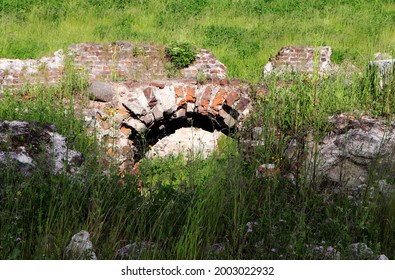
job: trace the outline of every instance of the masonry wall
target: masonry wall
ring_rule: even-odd
[[[326,46],[322,46],[317,48],[310,46],[289,46],[283,48],[277,53],[275,57],[271,58],[267,65],[265,66],[264,71],[264,76],[273,72],[277,72],[293,70],[294,71],[308,73],[312,73],[317,69],[319,73],[323,73],[330,69],[330,59],[332,51],[330,47]]]
[[[108,81],[139,80],[137,81],[156,80],[165,80],[169,79],[169,63],[165,56],[165,47],[146,44],[134,44],[122,41],[108,44],[83,43],[70,46],[69,50],[64,54],[62,50],[56,51],[52,57],[44,57],[38,60],[0,59],[0,91],[7,89],[16,89],[28,84],[57,85],[65,75],[66,65],[68,59],[71,63],[70,67],[74,67],[73,70],[85,76],[91,81],[95,80]],[[215,58],[213,54],[206,50],[200,50],[196,57],[195,62],[187,68],[183,69],[177,78],[186,79],[193,79],[202,78],[215,81],[226,78],[226,67]]]

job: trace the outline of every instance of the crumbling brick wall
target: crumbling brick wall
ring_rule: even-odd
[[[108,44],[84,43],[71,45],[66,55],[62,50],[56,51],[53,57],[44,57],[38,60],[0,59],[0,90],[20,88],[28,84],[57,85],[65,75],[67,58],[71,62],[69,66],[74,68],[76,72],[86,76],[91,81],[97,80],[108,81],[136,80],[140,81],[155,80],[167,80],[169,75],[169,63],[165,56],[165,47],[146,44],[134,44],[122,41]],[[206,50],[200,50],[194,63],[181,71],[179,78],[186,79],[195,79],[202,78],[215,81],[226,78],[226,68],[221,62],[216,59],[212,53]]]
[[[329,70],[330,66],[331,48],[327,46],[321,46],[316,48],[309,46],[289,46],[283,48],[277,53],[275,57],[271,58],[264,68],[264,76],[271,73],[275,73],[287,71],[293,71],[307,73],[313,73],[317,71],[321,74]]]

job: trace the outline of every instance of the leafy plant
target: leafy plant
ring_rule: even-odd
[[[185,43],[174,43],[167,47],[165,51],[166,55],[171,62],[174,66],[175,68],[180,69],[184,68],[188,66],[192,63],[194,62],[197,52],[189,43],[183,42]]]

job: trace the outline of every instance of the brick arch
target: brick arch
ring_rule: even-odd
[[[226,133],[233,131],[247,118],[251,108],[251,103],[248,94],[248,85],[233,81],[224,80],[214,83],[199,84],[195,81],[187,80],[173,80],[169,81],[105,83],[100,82],[102,86],[106,86],[113,96],[105,102],[99,101],[94,95],[90,96],[97,101],[91,101],[90,106],[99,121],[99,129],[103,132],[112,131],[113,138],[117,138],[118,144],[121,144],[121,150],[128,145],[126,139],[134,142],[134,146],[142,137],[145,145],[153,145],[161,138],[172,133],[179,128],[192,126],[202,128],[209,131],[220,130]]]

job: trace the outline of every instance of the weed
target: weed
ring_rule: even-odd
[[[195,49],[188,43],[175,43],[167,47],[165,52],[170,61],[176,69],[181,69],[186,67],[193,63],[195,59],[197,53]]]

